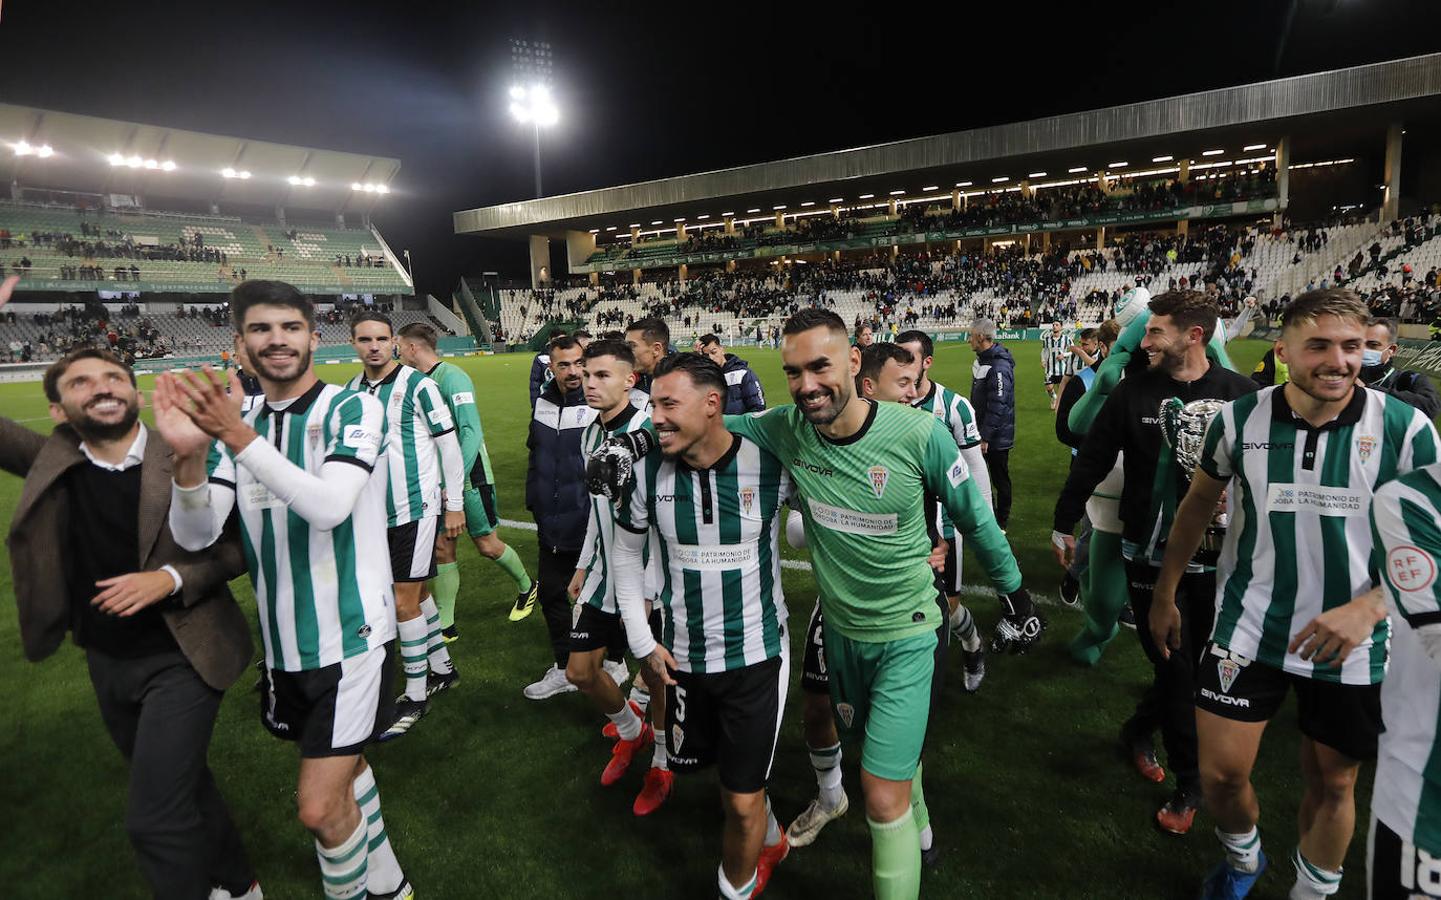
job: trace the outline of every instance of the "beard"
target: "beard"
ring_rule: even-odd
[[[846,383],[842,382],[839,388],[821,388],[810,391],[803,395],[799,394],[792,395],[797,407],[809,424],[820,426],[829,425],[838,417],[851,400],[852,392],[848,390]],[[802,396],[810,397],[822,393],[826,394],[828,399],[824,405],[814,409],[809,408],[802,401]]]
[[[276,374],[276,370],[272,369],[264,353],[256,354],[246,354],[254,363],[252,371],[260,378],[278,384],[285,384],[295,381],[310,369],[312,353],[308,346],[298,351],[298,365],[293,375],[283,376]]]
[[[84,441],[91,442],[103,442],[117,439],[124,436],[132,429],[139,417],[139,400],[137,396],[128,403],[121,418],[114,422],[102,422],[91,417],[87,411],[89,407],[103,399],[120,399],[110,395],[102,395],[92,399],[86,407],[75,411],[66,408],[67,420]]]

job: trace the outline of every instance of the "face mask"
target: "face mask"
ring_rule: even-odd
[[[1382,361],[1382,350],[1364,349],[1362,356],[1362,363],[1363,367],[1372,367],[1381,365]]]

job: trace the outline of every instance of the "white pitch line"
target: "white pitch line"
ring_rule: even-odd
[[[994,588],[985,585],[967,584],[962,587],[961,597],[980,599],[993,599],[996,595]],[[538,527],[532,522],[502,518],[498,521],[501,526],[534,532]],[[781,559],[781,568],[803,571],[812,571],[812,566],[810,562],[803,560]],[[1041,606],[1064,606],[1057,598],[1050,595],[1032,592],[1032,600]]]

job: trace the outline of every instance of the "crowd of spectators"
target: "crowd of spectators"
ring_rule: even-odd
[[[1269,195],[1274,192],[1275,172],[1273,165],[1259,164],[1247,170],[1215,176],[1196,176],[1183,183],[1178,178],[1118,179],[1109,191],[1089,182],[1024,192],[1017,188],[996,191],[973,197],[960,209],[952,209],[949,202],[904,204],[888,229],[865,232],[876,237],[915,233],[1051,223],[1129,213],[1161,212],[1192,205],[1222,203]],[[709,229],[690,234],[676,249],[678,253],[727,251],[784,244],[846,240],[862,234],[863,223],[877,220],[873,210],[845,210],[839,217],[823,214],[794,218],[786,228],[776,229],[765,223],[752,223],[731,234]],[[628,246],[622,243],[597,252],[620,261],[647,248],[647,241]]]

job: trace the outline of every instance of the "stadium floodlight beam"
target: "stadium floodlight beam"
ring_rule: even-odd
[[[518,123],[532,125],[534,137],[534,169],[536,198],[543,196],[540,147],[540,132],[542,127],[549,127],[558,123],[560,114],[547,85],[535,84],[528,88],[520,85],[513,85],[509,90],[509,112]]]

